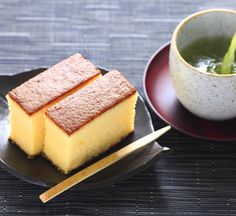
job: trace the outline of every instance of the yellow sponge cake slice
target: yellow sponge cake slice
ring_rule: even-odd
[[[71,94],[75,92],[100,76],[100,71],[90,62],[81,55],[77,53],[50,68],[42,73],[27,81],[18,87],[9,92],[6,97],[8,101],[10,114],[10,139],[14,142],[31,157],[38,154],[42,151],[44,139],[44,113],[49,107]]]
[[[94,157],[107,150],[129,134],[134,130],[135,105],[138,96],[136,89],[117,71],[115,70],[108,73],[101,78],[96,80],[95,81],[79,91],[69,96],[48,109],[45,116],[45,140],[43,152],[48,159],[61,170],[65,173],[67,173],[83,164]]]

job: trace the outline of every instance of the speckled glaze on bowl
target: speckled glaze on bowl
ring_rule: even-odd
[[[200,38],[205,37],[221,36],[232,37],[236,29],[236,11],[224,9],[212,9],[198,12],[184,19],[176,28],[172,37],[169,60],[170,70],[172,80],[176,95],[180,102],[192,113],[200,117],[211,120],[224,120],[236,117],[236,74],[220,75],[201,72],[186,62],[179,53],[179,51],[188,44]]]

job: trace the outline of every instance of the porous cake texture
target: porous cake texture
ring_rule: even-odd
[[[10,117],[10,139],[14,142],[31,157],[38,154],[42,151],[44,139],[44,113],[49,107],[85,86],[89,83],[101,76],[99,69],[81,55],[81,54],[77,53],[62,61],[36,76],[9,92],[6,96],[9,105]]]
[[[67,173],[83,164],[89,160],[112,147],[134,130],[135,106],[138,94],[136,90],[117,70],[113,70],[105,75],[101,78],[96,80],[79,91],[69,96],[48,109],[45,116],[45,142],[43,152],[50,161],[65,173]]]

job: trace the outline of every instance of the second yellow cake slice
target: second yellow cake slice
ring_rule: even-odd
[[[119,72],[114,70],[105,75],[74,94],[64,99],[47,110],[45,118],[45,142],[43,151],[47,158],[62,171],[66,173],[85,163],[87,161],[105,151],[125,137],[134,130],[135,105],[138,95],[136,90]]]

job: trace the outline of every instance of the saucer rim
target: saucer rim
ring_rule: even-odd
[[[158,55],[165,49],[170,48],[171,42],[172,41],[168,41],[158,48],[150,58],[146,64],[143,76],[143,81],[142,79],[143,84],[143,88],[145,99],[145,100],[147,103],[149,108],[162,120],[173,128],[182,133],[191,137],[193,137],[199,139],[211,141],[235,141],[236,139],[236,138],[230,137],[227,138],[223,137],[216,137],[200,135],[198,134],[189,132],[177,126],[171,122],[167,120],[164,116],[159,113],[157,109],[156,110],[148,95],[147,89],[146,87],[147,85],[146,80],[149,72],[149,68],[151,64],[154,59]],[[197,118],[199,118],[199,117],[195,115]],[[194,114],[191,113],[191,115],[194,115]],[[225,122],[227,121],[223,121],[221,122]],[[206,120],[209,121],[211,120]]]

